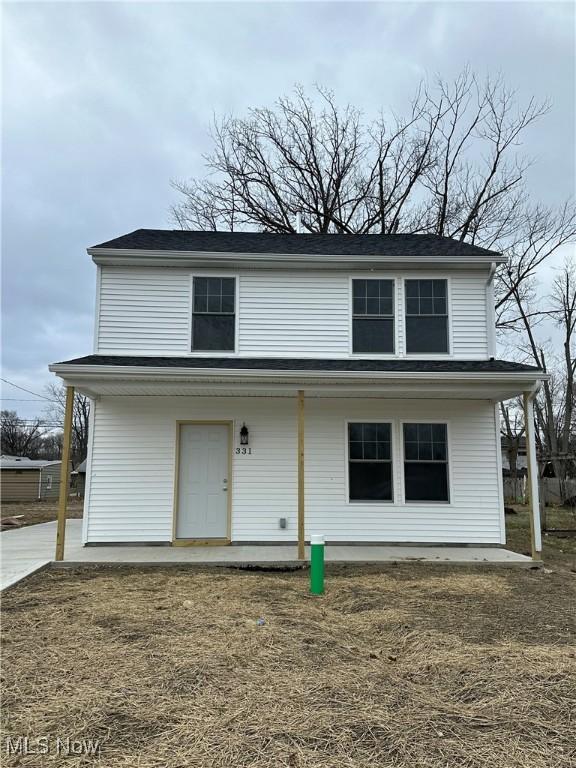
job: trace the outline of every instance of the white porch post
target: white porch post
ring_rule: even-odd
[[[527,455],[529,506],[532,559],[541,561],[542,547],[538,479],[538,468],[536,458],[536,449],[533,402],[536,392],[523,392],[523,398]]]

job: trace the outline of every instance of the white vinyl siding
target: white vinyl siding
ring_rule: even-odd
[[[190,279],[188,271],[168,268],[139,268],[101,267],[98,353],[165,355],[184,354],[190,351]]]
[[[95,417],[90,496],[88,504],[87,541],[92,542],[121,541],[171,541],[174,494],[176,420],[234,420],[234,447],[239,446],[239,430],[244,422],[249,427],[251,454],[233,455],[232,492],[232,540],[289,540],[295,538],[296,462],[296,404],[289,399],[255,398],[103,397],[98,402]],[[287,530],[279,530],[279,517],[289,517],[292,523]]]
[[[237,354],[246,357],[348,358],[352,356],[351,276],[362,278],[368,276],[363,273],[262,270],[231,272],[238,280]],[[187,270],[169,267],[107,267],[101,267],[96,351],[101,354],[168,355],[191,355],[191,275],[214,274],[206,270]],[[459,272],[453,270],[449,273],[434,273],[435,278],[449,278],[450,356],[456,359],[486,359],[488,355],[486,288],[487,271]],[[401,278],[419,278],[421,273],[415,271],[403,273],[384,271],[370,273],[370,277],[384,279],[396,278],[396,354],[384,357],[404,356],[404,282]],[[226,277],[226,269],[217,273]],[[363,357],[380,357],[376,355],[359,355]]]
[[[339,357],[348,354],[350,317],[350,300],[347,275],[341,274],[262,272],[243,274],[240,280],[239,305],[239,350],[241,355],[295,357]]]
[[[492,404],[484,401],[430,401],[356,400],[340,401],[317,399],[308,407],[306,445],[307,454],[306,497],[308,507],[307,532],[325,533],[333,540],[408,542],[497,543],[501,541],[499,509],[499,482],[496,453],[499,439],[495,432]],[[395,503],[376,504],[372,502],[347,503],[343,415],[350,421],[393,420],[393,483]],[[450,504],[403,503],[402,420],[419,421],[435,420],[448,422]]]
[[[452,349],[454,357],[464,359],[488,359],[488,337],[486,291],[487,274],[479,272],[470,274],[457,274],[451,277],[451,299]]]
[[[329,541],[485,543],[503,543],[497,459],[499,445],[492,404],[485,401],[432,401],[368,399],[306,399],[305,468],[306,534],[323,533]],[[86,533],[88,542],[170,542],[172,538],[176,436],[176,420],[234,420],[234,449],[239,443],[239,430],[244,421],[249,429],[251,454],[233,456],[232,491],[232,541],[295,541],[297,537],[297,451],[295,398],[247,398],[135,397],[101,397],[95,413],[89,497],[86,501]],[[403,504],[402,493],[401,421],[443,420],[448,423],[450,504]],[[346,421],[356,421],[387,420],[393,423],[393,455],[394,503],[348,503],[347,480]],[[279,518],[287,517],[287,529],[279,528]]]

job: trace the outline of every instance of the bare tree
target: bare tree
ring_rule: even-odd
[[[529,289],[531,279],[535,276],[537,269],[560,247],[575,240],[576,234],[576,219],[573,204],[565,203],[556,211],[537,205],[527,205],[522,216],[517,219],[515,232],[510,234],[502,249],[509,257],[509,264],[499,272],[499,279],[496,284],[496,305],[498,325],[502,327],[516,323],[520,319],[516,312],[518,305],[517,296],[521,296],[524,291]]]
[[[62,456],[63,433],[60,431],[51,431],[46,434],[43,437],[37,453],[37,458],[48,460],[59,460]]]
[[[72,462],[75,467],[83,461],[87,455],[88,444],[90,401],[86,396],[76,393],[74,399],[72,426],[72,441],[71,456]],[[46,407],[46,413],[51,422],[63,424],[65,412],[66,389],[63,385],[51,384],[46,387],[47,394],[53,402]]]
[[[501,421],[501,435],[503,439],[503,445],[508,461],[509,470],[513,488],[513,493],[515,500],[521,496],[518,484],[518,458],[521,441],[525,434],[525,428],[522,405],[517,398],[512,401],[505,403],[500,403]]]
[[[339,107],[332,91],[319,87],[314,101],[299,86],[291,98],[279,98],[274,108],[252,108],[245,118],[227,116],[212,125],[213,150],[206,158],[208,178],[172,182],[183,199],[171,209],[175,221],[182,229],[252,229],[283,233],[296,232],[296,214],[300,214],[305,231],[325,233],[428,233],[444,235],[506,253],[511,258],[508,266],[497,273],[496,289],[498,322],[505,324],[515,303],[514,293],[558,247],[576,237],[576,211],[568,203],[556,211],[530,201],[523,179],[530,160],[516,153],[525,131],[548,111],[549,105],[531,100],[523,107],[501,78],[479,81],[467,68],[451,84],[439,79],[433,87],[421,83],[405,117],[394,115],[366,123],[360,111],[351,106]]]
[[[42,443],[42,439],[46,432],[40,419],[26,420],[19,417],[15,411],[1,410],[0,415],[1,445],[1,454],[20,457],[37,458]]]
[[[576,267],[573,261],[568,260],[554,281],[552,291],[546,302],[546,308],[542,310],[535,309],[531,292],[516,287],[512,294],[516,303],[517,323],[527,339],[526,350],[534,363],[550,374],[550,379],[544,382],[541,392],[535,404],[535,414],[537,422],[541,460],[550,462],[559,481],[561,494],[565,497],[566,479],[573,463],[573,455],[576,439],[576,381]],[[537,328],[543,316],[551,318],[561,335],[562,343],[560,356],[545,350],[537,335]]]
[[[354,106],[339,106],[333,92],[319,86],[313,99],[299,86],[292,97],[280,98],[272,108],[252,108],[246,117],[227,116],[214,122],[212,133],[214,148],[205,158],[208,174],[205,178],[172,182],[182,198],[171,210],[175,221],[182,229],[247,229],[283,233],[296,232],[296,214],[300,214],[304,231],[324,233],[424,233],[446,236],[507,254],[509,263],[497,270],[495,285],[497,323],[502,329],[517,331],[528,339],[528,353],[539,366],[548,365],[532,335],[542,317],[562,317],[561,301],[544,309],[530,308],[533,281],[538,269],[559,247],[576,239],[576,209],[568,202],[555,209],[531,200],[523,180],[532,161],[517,151],[527,130],[548,112],[550,104],[532,99],[523,105],[501,77],[480,80],[467,68],[451,83],[438,79],[433,87],[421,82],[405,116],[383,115],[368,123]],[[566,443],[566,425],[573,417],[574,409],[556,392],[573,390],[573,372],[547,384],[538,407],[540,449],[551,454]],[[503,413],[505,434],[510,438],[511,452],[520,435],[520,422],[513,428],[510,411]]]

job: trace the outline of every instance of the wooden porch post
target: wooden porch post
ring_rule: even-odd
[[[74,387],[66,386],[66,396],[63,441],[59,496],[59,503],[57,519],[57,530],[55,560],[60,561],[64,559],[65,532],[67,507],[69,488],[72,423],[74,400]]]
[[[533,394],[529,392],[523,392],[523,399],[527,455],[527,489],[529,497],[530,530],[531,538],[531,551],[533,560],[541,560],[542,550],[542,543],[539,500],[538,475],[538,467],[536,459],[536,447],[534,423]]]
[[[304,391],[299,389],[298,394],[298,468],[297,472],[298,480],[298,560],[305,560],[305,516],[304,493],[304,395]]]

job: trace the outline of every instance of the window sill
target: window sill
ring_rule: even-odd
[[[451,502],[435,501],[404,501],[401,506],[408,507],[418,507],[422,506],[441,507],[449,507],[453,506]]]
[[[350,352],[348,356],[352,358],[369,359],[378,359],[382,358],[387,359],[393,359],[401,357],[397,352],[387,352],[383,353],[369,352],[364,353],[360,352]]]
[[[441,358],[442,359],[450,358],[454,357],[453,353],[448,352],[426,353],[418,353],[412,352],[410,353],[406,352],[404,357],[408,358],[419,359],[428,359],[432,360]]]
[[[348,506],[374,505],[378,505],[390,507],[396,507],[404,509],[409,508],[420,508],[421,506],[436,508],[436,507],[449,508],[455,507],[452,502],[444,502],[424,501],[420,502],[408,501],[388,501],[368,500],[364,501],[352,500],[347,499],[344,503]]]
[[[347,500],[346,504],[351,505],[374,504],[392,506],[396,503],[392,500]]]

